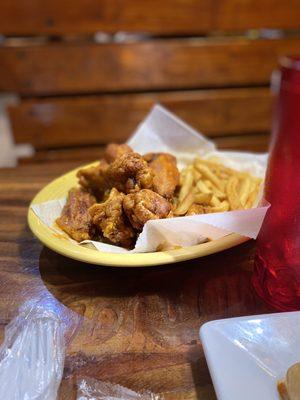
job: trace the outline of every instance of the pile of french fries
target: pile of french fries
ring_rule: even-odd
[[[257,178],[246,172],[238,172],[221,164],[216,157],[205,160],[197,157],[193,163],[181,171],[180,180],[181,178],[179,193],[175,203],[175,208],[174,215],[179,216],[229,211],[233,210],[248,209],[253,207],[257,198],[262,179]]]

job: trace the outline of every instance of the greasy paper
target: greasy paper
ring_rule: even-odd
[[[150,152],[167,152],[172,154],[177,158],[179,169],[183,168],[186,164],[192,162],[196,156],[206,157],[217,156],[224,165],[240,171],[247,171],[260,178],[264,178],[267,160],[267,154],[259,154],[240,152],[233,152],[217,151],[215,145],[201,134],[193,129],[161,106],[156,105],[129,140],[128,144],[137,152],[142,154]],[[256,238],[269,205],[263,205],[253,209],[214,213],[147,221],[142,232],[139,236],[134,249],[129,251],[120,247],[99,242],[87,241],[82,243],[92,243],[97,250],[116,253],[124,252],[151,252],[162,246],[166,248],[176,246],[180,247],[194,245],[210,239],[212,240],[220,238],[234,232],[252,238]],[[54,221],[58,218],[65,203],[65,199],[58,199],[44,203],[32,205],[33,211],[49,228],[55,230]]]

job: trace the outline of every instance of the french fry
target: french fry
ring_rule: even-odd
[[[181,184],[185,181],[185,178],[187,174],[189,171],[193,171],[194,169],[192,165],[190,165],[188,166],[182,170],[180,174],[180,178]]]
[[[243,180],[242,180],[239,192],[240,201],[243,207],[245,207],[247,201],[250,193],[251,185],[251,181],[249,177],[247,177]]]
[[[221,204],[220,200],[214,195],[213,195],[211,199],[210,204],[215,207],[219,207]]]
[[[204,182],[207,187],[213,192],[213,194],[221,200],[224,200],[226,198],[226,194],[222,191],[217,188],[211,181],[207,180],[204,181]]]
[[[251,208],[255,203],[262,180],[253,176],[247,172],[239,172],[224,166],[216,156],[209,159],[196,158],[193,163],[186,168],[181,173],[181,190],[180,188],[175,214],[178,215],[190,215],[202,213],[210,213]]]
[[[257,197],[259,190],[260,186],[261,185],[256,183],[254,188],[249,195],[248,199],[245,205],[245,209],[247,209],[252,208],[255,201]]]
[[[223,185],[221,181],[219,179],[207,166],[200,163],[197,163],[195,166],[198,171],[201,172],[202,175],[213,183],[217,188],[221,190],[223,189]]]
[[[198,204],[210,204],[211,201],[213,196],[212,193],[199,193],[194,195],[194,202]]]
[[[193,171],[194,182],[195,184],[201,179],[202,175],[200,172],[195,169]]]
[[[239,198],[237,190],[238,184],[239,183],[238,179],[236,175],[234,175],[230,177],[227,183],[226,190],[227,195],[231,211],[232,210],[237,210],[242,208]]]
[[[187,194],[187,195],[183,200],[182,202],[179,202],[179,204],[174,212],[175,215],[185,215],[190,207],[194,202],[194,194],[191,192]]]
[[[202,180],[198,181],[200,182],[197,182],[196,186],[199,190],[200,192],[204,193],[211,194],[212,192]]]
[[[180,190],[179,195],[179,203],[181,203],[191,190],[192,188],[194,179],[192,170],[188,170],[185,177]]]
[[[213,190],[216,197],[220,200],[225,200],[226,198],[226,194],[222,191],[221,191],[218,189],[214,187]]]
[[[229,210],[229,203],[227,201],[223,201],[219,206],[211,207],[210,210],[211,213],[218,212],[224,212]]]
[[[221,172],[229,176],[238,172],[236,171],[223,165],[220,160],[216,158],[216,161],[213,161],[213,158],[211,158],[206,160],[198,157],[199,158],[196,158],[194,162],[194,167],[198,162],[198,164],[202,164],[205,165],[214,170],[215,173],[217,174]]]
[[[206,186],[210,189],[212,189],[213,186],[211,181],[207,179],[205,179],[204,182]]]

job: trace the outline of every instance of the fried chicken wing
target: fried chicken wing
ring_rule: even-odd
[[[107,182],[106,175],[107,170],[110,165],[104,160],[100,160],[98,165],[80,169],[77,173],[78,180],[80,185],[84,188],[92,193],[100,199],[103,195],[103,194],[108,187],[109,186]]]
[[[111,187],[107,179],[106,173],[110,163],[114,161],[119,157],[124,154],[131,153],[132,149],[126,144],[116,144],[112,143],[112,144],[107,145],[104,155],[104,159],[101,159],[98,165],[86,168],[81,169],[77,172],[77,176],[79,180],[80,185],[98,196],[104,194],[105,190]]]
[[[154,173],[153,184],[153,190],[162,196],[169,199],[173,196],[176,188],[179,184],[179,179],[180,175],[177,166],[175,157],[167,153],[149,153],[145,155],[144,154],[144,158],[149,164]]]
[[[146,161],[144,160],[142,156],[137,153],[127,153],[117,158],[113,163],[109,165],[107,172],[107,178],[111,185],[117,188],[120,192],[128,193],[136,191],[142,189],[151,189],[153,184],[153,179],[154,175],[153,172]]]
[[[122,205],[125,195],[114,188],[110,192],[108,199],[104,203],[95,204],[89,209],[89,213],[92,219],[93,224],[101,231],[104,237],[108,239],[113,243],[128,248],[132,247],[133,244],[136,237],[136,233],[130,224],[128,223],[126,215],[124,213]]]
[[[125,212],[133,227],[139,230],[142,230],[144,224],[149,220],[164,218],[168,217],[171,211],[171,204],[164,198],[151,190],[144,189],[137,192],[132,193],[125,196],[123,202],[123,207]]]
[[[67,201],[62,211],[61,215],[56,221],[57,225],[70,236],[75,240],[79,242],[93,238],[94,230],[91,218],[88,210],[96,201],[95,197],[90,194],[89,192],[84,189],[80,188],[74,188],[69,191]]]
[[[109,164],[111,163],[117,158],[123,155],[124,154],[132,153],[133,151],[131,147],[126,144],[120,144],[110,143],[112,144],[108,144],[105,150],[104,154],[104,158]]]
[[[133,248],[138,232],[142,230],[145,223],[150,220],[173,217],[172,210],[176,204],[176,199],[173,195],[179,183],[179,174],[176,164],[176,158],[166,153],[150,153],[143,156],[135,152],[126,144],[112,144],[108,145],[104,153],[104,157],[97,165],[81,169],[77,173],[78,180],[80,187],[71,190],[61,216],[56,223],[75,240],[80,241],[87,239],[97,238],[99,233],[113,244],[129,248]],[[190,209],[191,215],[201,211],[197,209]]]

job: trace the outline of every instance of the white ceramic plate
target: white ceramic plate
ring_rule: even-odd
[[[300,312],[290,312],[228,319],[209,322],[203,325],[200,330],[200,335],[203,345],[205,354],[217,396],[219,400],[279,400],[276,384],[278,380],[285,376],[287,369],[293,364],[300,361]]]

